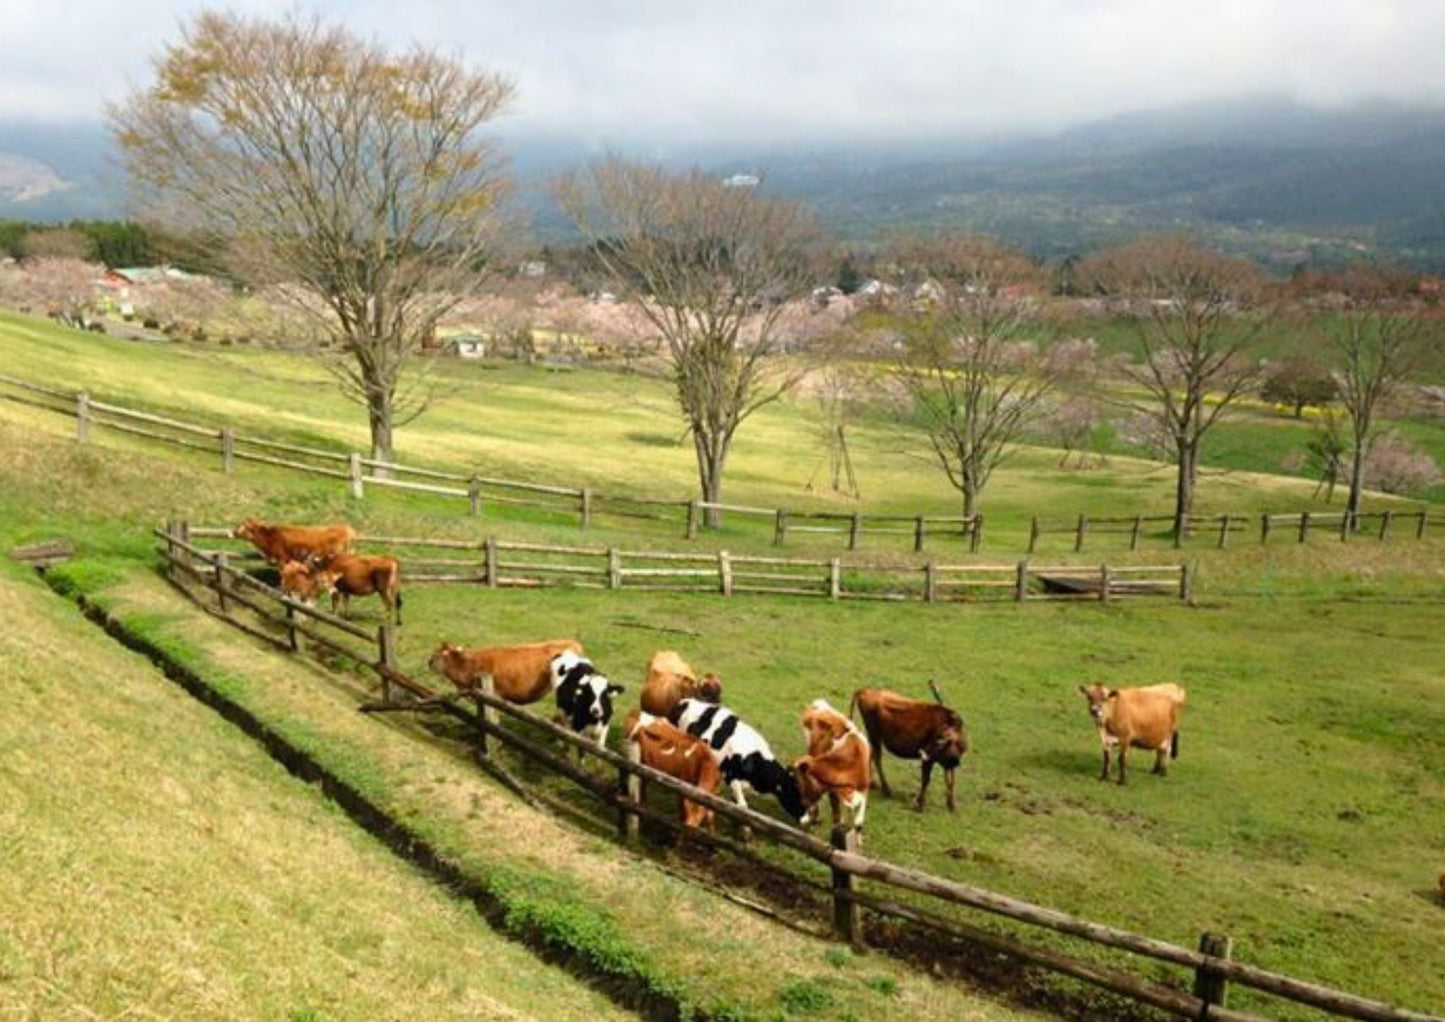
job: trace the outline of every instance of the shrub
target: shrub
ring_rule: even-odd
[[[1376,438],[1365,460],[1364,467],[1366,486],[1397,494],[1407,494],[1433,486],[1441,480],[1441,470],[1429,454],[1413,447],[1405,437],[1394,431],[1386,431]]]

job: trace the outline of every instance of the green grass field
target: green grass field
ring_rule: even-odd
[[[677,647],[696,667],[723,675],[729,703],[770,737],[782,757],[800,752],[799,713],[812,697],[844,704],[854,687],[876,684],[922,695],[935,678],[968,720],[975,748],[962,774],[959,812],[919,814],[875,797],[866,844],[870,853],[1187,945],[1206,929],[1232,934],[1237,958],[1424,1010],[1445,1006],[1437,937],[1442,914],[1434,880],[1445,867],[1445,727],[1444,540],[1200,549],[1200,607],[1161,603],[1002,606],[834,605],[818,600],[410,587],[402,665],[420,674],[436,641],[497,642],[575,634],[613,678],[635,685],[652,650]],[[0,539],[18,542],[59,533],[75,537],[98,592],[152,570],[146,529],[169,514],[222,523],[252,512],[299,519],[343,515],[374,531],[576,539],[576,528],[522,513],[470,523],[451,506],[395,495],[352,505],[339,486],[262,470],[225,477],[206,461],[100,434],[89,448],[76,448],[58,417],[0,404]],[[687,491],[691,468],[684,449],[665,446],[670,420],[660,389],[634,377],[457,366],[458,396],[403,434],[402,455],[440,463],[484,463],[489,471],[615,484],[664,495]],[[310,367],[272,354],[206,352],[5,329],[0,334],[12,370],[163,408],[194,406],[300,436],[360,439],[354,420]],[[1127,788],[1096,782],[1098,745],[1074,687],[1096,679],[1114,685],[1177,681],[1189,689],[1180,760],[1163,780],[1138,767]],[[1055,471],[1051,452],[1023,452],[987,493],[1007,523],[1037,512],[1133,513],[1167,506],[1168,473],[1125,458],[1085,474]],[[806,406],[779,405],[746,427],[728,496],[742,501],[796,494],[815,460]],[[877,424],[859,432],[859,470],[887,496],[869,507],[952,507],[933,470],[899,455],[900,430]],[[1306,507],[1310,483],[1224,470],[1205,477],[1205,504],[1228,510]],[[136,613],[154,610],[166,591],[126,585]],[[896,763],[889,773],[903,794],[915,791],[917,771]],[[591,539],[624,542],[629,533],[607,522]],[[393,732],[380,726],[353,730],[351,742]],[[726,538],[743,549],[767,538],[740,533]]]

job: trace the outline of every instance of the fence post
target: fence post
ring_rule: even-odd
[[[613,589],[620,589],[622,585],[621,555],[617,548],[609,547],[607,551],[608,567],[608,588]]]
[[[920,514],[916,518],[915,522],[914,541],[914,552],[920,552],[924,549],[925,533],[926,530],[924,516]]]
[[[1025,559],[1018,562],[1016,569],[1016,575],[1014,589],[1014,602],[1023,602],[1026,597],[1028,568],[1028,561]]]
[[[1133,551],[1137,550],[1141,534],[1142,516],[1136,514],[1133,521],[1130,544],[1130,550]]]
[[[620,809],[618,824],[619,834],[624,840],[634,842],[638,839],[640,830],[640,818],[638,814],[629,810],[627,806],[640,804],[642,800],[642,778],[626,768],[618,766],[618,782],[619,794],[624,800],[624,806]],[[640,744],[628,740],[625,744],[625,753],[628,764],[635,765],[641,762]]]
[[[91,419],[90,412],[90,397],[88,392],[82,390],[76,394],[76,415],[77,419],[76,436],[77,442],[83,444],[87,441]]]
[[[348,456],[348,463],[351,493],[352,497],[359,500],[364,497],[361,457],[358,452],[350,452]]]
[[[1421,510],[1418,515],[1418,524],[1416,532],[1416,539],[1423,539],[1426,533],[1427,519],[1427,510]]]
[[[235,441],[234,430],[230,427],[225,427],[220,430],[220,441],[223,472],[233,473],[235,466]]]
[[[1109,598],[1110,578],[1110,572],[1108,564],[1101,564],[1100,569],[1100,581],[1101,581],[1099,598],[1101,602],[1107,602]]]
[[[168,518],[165,524],[166,550],[166,577],[173,583],[177,582],[178,574],[175,566],[176,550],[173,542],[176,536],[176,519]]]
[[[831,885],[833,900],[833,925],[838,936],[846,940],[853,946],[862,947],[863,941],[860,906],[853,900],[853,874],[833,867]],[[835,828],[831,831],[830,840],[833,848],[849,854],[856,854],[859,843],[857,830],[853,828]]]
[[[829,573],[829,598],[833,600],[839,599],[841,594],[841,558],[834,557],[830,560]]]
[[[1304,543],[1308,532],[1310,519],[1310,512],[1305,511],[1300,514],[1298,533],[1298,543]]]
[[[691,540],[697,538],[698,532],[699,511],[698,500],[692,499],[687,502],[687,513],[686,538]]]
[[[1228,512],[1221,516],[1221,523],[1220,534],[1218,544],[1219,549],[1223,549],[1227,547],[1231,520],[1231,516]]]
[[[194,569],[194,561],[190,551],[187,547],[191,544],[191,537],[188,519],[180,519],[177,525],[178,538],[187,546],[181,548],[180,556],[187,567]]]
[[[477,701],[478,747],[477,753],[480,759],[485,760],[489,758],[489,725],[497,724],[497,711],[479,697]],[[485,696],[490,697],[494,695],[494,681],[491,673],[482,673],[478,679],[478,690]]]
[[[580,528],[585,530],[590,524],[592,512],[592,492],[590,487],[584,487],[579,491],[580,507]]]
[[[1088,525],[1087,515],[1081,514],[1078,517],[1076,531],[1075,552],[1082,552],[1084,545],[1085,537]]]
[[[856,550],[861,529],[861,512],[855,511],[852,516],[849,529],[848,550]]]
[[[1038,517],[1036,515],[1031,517],[1031,525],[1029,542],[1027,552],[1031,554],[1035,551],[1036,545],[1040,534]]]
[[[498,586],[499,566],[497,539],[493,536],[488,536],[485,541],[485,555],[484,568],[485,584],[489,587],[494,588]]]
[[[925,562],[924,569],[925,576],[924,597],[925,601],[931,603],[936,602],[937,596],[937,583],[936,564],[931,558]]]
[[[1392,512],[1389,508],[1382,513],[1380,531],[1378,537],[1379,541],[1384,541],[1387,536],[1392,517]]]
[[[289,598],[285,604],[285,615],[288,643],[291,651],[295,652],[299,651],[299,645],[298,636],[295,624],[295,609]]]
[[[1181,601],[1192,604],[1197,571],[1197,565],[1193,565],[1183,562],[1180,566],[1180,597]]]
[[[480,480],[476,475],[472,475],[468,481],[469,515],[477,518],[481,513],[481,487]]]
[[[1207,1005],[1226,1006],[1228,981],[1204,963],[1196,968],[1193,994]],[[1226,935],[1206,932],[1200,936],[1199,953],[1215,958],[1227,960],[1231,958],[1232,940]],[[1208,1017],[1207,1007],[1201,1017]]]
[[[1269,536],[1271,524],[1271,517],[1267,512],[1261,515],[1261,531],[1260,540],[1261,544],[1267,543]]]
[[[776,511],[774,545],[780,546],[784,544],[786,535],[787,521],[787,513],[784,509],[780,508]]]
[[[726,550],[719,550],[717,555],[718,559],[719,582],[721,594],[726,597],[733,594],[733,577],[730,556]]]
[[[390,672],[397,669],[396,640],[395,626],[390,623],[384,623],[378,627],[379,661],[383,701],[389,703],[391,699],[391,691]]]
[[[223,551],[219,551],[212,555],[212,560],[214,567],[214,587],[217,593],[219,609],[224,613],[227,609],[226,595],[228,587],[227,571],[228,567],[228,554]]]

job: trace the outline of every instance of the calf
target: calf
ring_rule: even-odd
[[[1148,687],[1110,689],[1098,684],[1078,687],[1079,692],[1086,698],[1090,715],[1094,722],[1101,741],[1103,762],[1100,780],[1108,779],[1111,747],[1117,750],[1119,784],[1125,784],[1127,755],[1130,747],[1155,750],[1156,760],[1152,773],[1167,774],[1167,758],[1177,758],[1179,746],[1178,729],[1179,716],[1186,699],[1185,690],[1178,685],[1167,683]]]
[[[646,678],[640,699],[642,711],[665,718],[683,698],[697,698],[707,702],[716,703],[720,701],[721,683],[715,674],[708,674],[699,679],[693,669],[674,651],[659,651],[653,655],[648,665]]]
[[[611,682],[597,671],[593,663],[574,652],[565,650],[550,662],[550,675],[558,711],[573,732],[592,736],[599,748],[604,748],[613,712],[612,696],[624,692],[624,686]]]
[[[919,811],[924,808],[928,784],[935,764],[943,767],[947,790],[947,806],[950,811],[955,810],[955,772],[969,746],[963,719],[953,710],[940,704],[910,698],[888,690],[865,688],[854,691],[848,716],[860,712],[884,796],[892,797],[882,766],[883,749],[901,758],[921,760],[921,785],[915,806]]]
[[[716,758],[708,745],[666,721],[644,713],[628,731],[628,739],[639,746],[642,763],[712,794],[716,794],[721,782],[721,772]],[[715,829],[715,814],[713,810],[685,798],[680,798],[680,814],[685,827],[705,827],[712,833]]]
[[[332,613],[337,613],[339,604],[343,615],[349,614],[349,600],[351,596],[380,595],[388,616],[401,625],[400,561],[390,557],[346,554],[337,554],[323,567],[315,567],[296,561],[289,561],[282,567],[281,584],[284,593],[312,604],[322,592],[330,592]]]
[[[746,808],[745,791],[773,795],[791,818],[801,823],[806,813],[794,775],[777,762],[766,740],[756,731],[723,706],[696,699],[684,699],[674,707],[669,721],[689,734],[701,739],[717,754],[723,780],[728,783],[738,804]]]
[[[346,523],[323,526],[303,526],[263,523],[253,517],[249,517],[234,529],[233,536],[252,543],[267,559],[279,567],[292,560],[307,564],[324,564],[336,555],[349,552],[356,539],[356,531]]]
[[[850,826],[859,831],[863,829],[870,778],[870,745],[853,722],[819,698],[804,712],[802,720],[809,753],[793,763],[804,805],[809,809],[804,823],[811,825],[817,821],[819,803],[825,794],[829,797],[835,829],[842,826],[842,807],[846,805],[851,815]]]
[[[582,654],[583,648],[578,640],[562,639],[521,645],[472,648],[445,643],[438,647],[428,662],[430,669],[446,678],[461,691],[468,691],[476,688],[482,675],[492,675],[495,694],[512,703],[522,705],[536,702],[552,689],[551,661],[562,653]]]

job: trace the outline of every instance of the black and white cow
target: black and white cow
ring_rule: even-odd
[[[689,698],[680,701],[669,715],[669,720],[684,731],[705,741],[717,754],[723,780],[731,786],[735,800],[746,808],[745,794],[748,790],[774,796],[788,815],[800,822],[806,811],[794,775],[776,760],[767,742],[758,732],[738,718],[733,712],[718,704]]]
[[[565,651],[552,659],[549,667],[557,708],[571,730],[579,734],[592,736],[600,748],[605,746],[613,710],[612,696],[624,692],[624,686],[614,683],[598,672],[590,661],[571,651]]]

